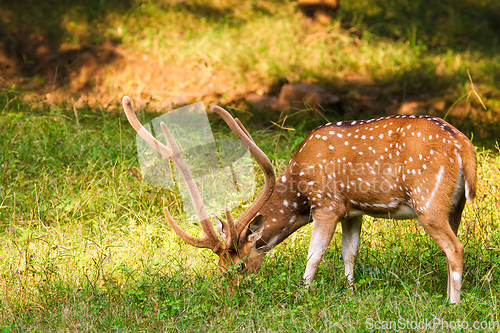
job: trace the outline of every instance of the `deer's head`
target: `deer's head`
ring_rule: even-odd
[[[239,269],[251,272],[259,271],[264,254],[262,249],[257,248],[256,244],[262,235],[264,228],[264,220],[262,216],[257,214],[259,210],[271,196],[275,185],[275,174],[269,159],[255,144],[249,133],[238,119],[234,119],[228,112],[216,105],[211,109],[220,115],[236,136],[248,146],[251,153],[265,174],[265,185],[258,197],[235,222],[228,208],[225,220],[216,218],[217,233],[204,207],[201,197],[190,170],[180,154],[179,147],[164,122],[160,124],[170,148],[167,147],[154,138],[140,123],[135,114],[129,96],[124,96],[122,102],[125,113],[131,125],[142,138],[153,148],[164,157],[169,158],[180,172],[183,177],[205,236],[197,239],[183,231],[169,213],[168,209],[164,208],[166,219],[175,232],[187,243],[196,247],[210,249],[219,256],[218,266],[225,271],[236,265]]]

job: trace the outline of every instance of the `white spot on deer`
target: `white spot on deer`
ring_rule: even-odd
[[[335,132],[333,131],[329,131],[330,136],[331,135],[335,134]]]
[[[341,138],[344,136],[340,133],[337,133],[337,135],[340,139]]]
[[[340,121],[336,123],[338,126],[339,126],[343,123]]]
[[[365,139],[366,137],[364,134],[361,138],[361,139]]]
[[[288,201],[286,200],[284,200],[283,203],[287,208],[289,205]]]
[[[388,133],[389,137],[393,132],[392,130],[389,130]]]
[[[407,126],[407,129],[410,129],[411,125],[411,124]]]
[[[417,137],[420,137],[421,136],[421,132],[418,132],[417,135]]]
[[[315,135],[316,138],[320,138],[321,136],[318,134]]]
[[[327,136],[323,136],[322,138],[323,140],[327,140]]]
[[[352,146],[352,149],[355,150],[356,148],[356,146]]]
[[[273,217],[272,222],[277,222],[277,220],[278,219],[274,218]]]
[[[422,154],[419,154],[419,158],[421,161],[423,157]]]
[[[369,136],[371,137],[369,138],[373,140],[375,138],[373,136]]]
[[[294,223],[296,219],[296,215],[293,215],[291,219],[290,220],[290,224],[293,224]]]
[[[308,185],[314,185],[315,182],[314,181],[310,181],[309,183],[308,181]]]
[[[350,123],[352,124],[350,125],[355,125],[356,123],[356,121],[354,121]]]
[[[282,182],[286,182],[287,179],[285,175],[283,175],[282,178]]]
[[[333,150],[334,148],[331,144],[329,147],[330,150]]]
[[[442,179],[444,172],[444,166],[441,166],[439,173],[436,176],[436,181],[435,186],[433,190],[429,199],[425,205],[426,208],[428,208],[438,189],[438,187]]]
[[[346,147],[348,145],[348,141],[345,141],[344,145],[345,143]]]
[[[409,160],[410,162],[414,160],[413,159],[410,155]]]
[[[427,168],[426,164],[424,164],[422,165],[423,169],[427,169]]]
[[[382,134],[380,134],[379,137],[381,139],[385,136]]]
[[[304,174],[303,170],[302,172],[299,173],[299,176],[305,175]]]

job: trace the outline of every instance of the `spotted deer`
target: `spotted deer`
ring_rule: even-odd
[[[276,179],[269,159],[256,145],[243,125],[222,108],[215,106],[211,109],[221,116],[238,138],[245,143],[264,173],[265,183],[258,197],[234,223],[230,211],[226,209],[226,221],[216,218],[217,234],[204,207],[190,171],[180,155],[175,141],[165,124],[161,126],[170,147],[166,147],[149,134],[136,118],[129,97],[123,97],[123,106],[131,125],[150,145],[163,155],[170,158],[183,175],[198,215],[205,236],[197,239],[183,231],[164,207],[164,213],[169,224],[184,241],[193,246],[210,249],[219,256],[219,267],[226,270],[234,264],[250,273],[258,271],[266,253],[298,229],[312,221],[313,226],[304,278],[308,288],[339,221],[342,227],[342,256],[348,281],[351,286],[354,278],[354,261],[359,243],[363,215],[396,219],[417,219],[445,254],[448,272],[447,299],[452,303],[460,302],[463,260],[463,247],[456,235],[466,200],[473,201],[476,190],[476,157],[474,147],[466,136],[444,120],[430,116],[398,115],[369,120],[341,121],[321,126],[307,136],[281,175]]]

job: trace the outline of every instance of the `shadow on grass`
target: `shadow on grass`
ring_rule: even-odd
[[[269,120],[281,124],[287,114],[285,127],[299,128],[303,133],[307,133],[328,121],[369,119],[396,114],[410,114],[429,115],[443,118],[472,139],[476,146],[494,150],[499,140],[500,126],[500,108],[498,104],[500,97],[497,91],[488,91],[484,86],[478,94],[481,100],[474,93],[467,72],[451,72],[447,74],[437,74],[434,63],[427,66],[423,64],[415,67],[400,69],[390,77],[375,79],[362,76],[335,78],[328,76],[319,76],[315,78],[320,86],[340,97],[340,103],[324,108],[305,110],[294,110],[280,114],[279,110],[257,109],[251,103],[241,108],[251,112],[235,112],[245,124],[253,124],[258,128],[268,128],[279,131],[278,127],[272,124]]]
[[[343,24],[348,28],[354,27],[359,29],[360,34],[367,38],[371,35],[398,40],[408,41],[414,45],[420,45],[439,51],[450,49],[461,52],[472,49],[492,54],[497,50],[500,27],[500,2],[493,0],[478,1],[472,0],[376,0],[372,1],[343,1],[341,9]]]
[[[107,64],[117,58],[116,52],[110,47],[105,47],[106,44],[113,45],[119,42],[119,36],[108,36],[104,34],[107,24],[106,20],[110,13],[123,13],[133,6],[134,0],[124,0],[100,1],[94,0],[40,1],[21,0],[17,1],[0,1],[0,74],[4,77],[18,76],[36,78],[40,81],[51,79],[54,84],[60,85],[78,77],[80,72],[90,66]],[[78,25],[78,34],[71,32],[68,27]],[[41,86],[46,82],[38,82]]]

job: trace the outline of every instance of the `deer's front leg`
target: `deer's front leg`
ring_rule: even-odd
[[[345,275],[348,280],[349,286],[351,289],[354,281],[354,264],[355,258],[359,244],[360,239],[360,235],[362,223],[362,216],[357,216],[342,222],[342,255],[345,267]]]
[[[306,288],[309,287],[323,255],[331,240],[337,224],[340,215],[333,212],[327,208],[325,209],[317,209],[313,211],[313,228],[309,248],[306,269],[304,276]]]

